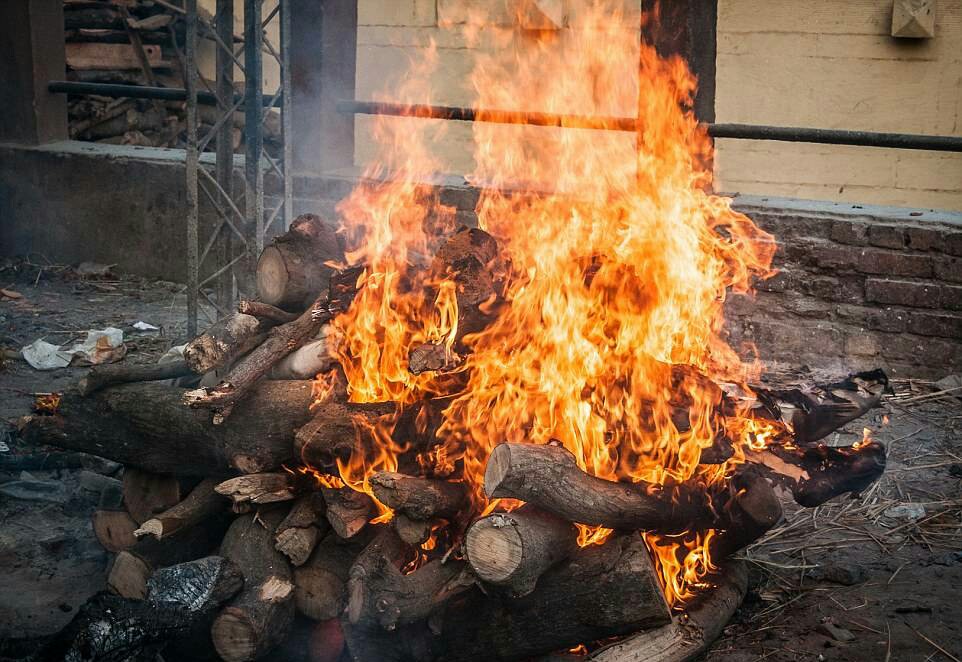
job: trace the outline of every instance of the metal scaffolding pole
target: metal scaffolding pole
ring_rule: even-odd
[[[187,128],[187,140],[185,163],[187,214],[187,331],[189,337],[197,334],[197,323],[199,280],[199,258],[198,254],[199,230],[198,182],[199,152],[197,142],[197,71],[196,64],[197,38],[197,0],[186,0],[186,55],[187,65],[185,85],[187,92],[186,120]]]
[[[230,313],[239,291],[252,295],[254,266],[276,219],[282,217],[286,229],[291,219],[292,182],[289,177],[292,148],[289,111],[281,110],[282,150],[280,164],[264,150],[263,126],[268,114],[290,98],[290,72],[288,50],[291,17],[287,0],[268,0],[274,7],[263,19],[264,0],[245,0],[243,41],[240,52],[234,49],[239,39],[234,33],[234,0],[218,0],[214,22],[199,19],[195,0],[188,0],[184,17],[188,27],[185,54],[185,88],[182,93],[175,89],[153,88],[146,92],[159,98],[182,98],[186,101],[188,121],[186,160],[187,198],[187,294],[189,334],[196,334],[198,313],[212,318]],[[216,80],[213,89],[198,70],[197,45],[200,37],[216,43]],[[244,112],[244,187],[235,187],[235,114]],[[263,90],[263,57],[265,52],[278,61],[281,83],[268,99]],[[271,171],[278,183],[279,204],[265,215],[264,176]],[[202,241],[199,227],[201,199],[218,217],[208,237]],[[278,21],[281,38],[278,52],[264,34],[272,20]],[[217,106],[204,112],[205,124],[210,127],[203,136],[199,135],[198,107],[200,103]],[[206,169],[199,156],[213,144],[215,151],[213,174]],[[244,75],[245,93],[238,96],[234,85],[235,67]],[[140,91],[116,90],[117,94],[139,95]],[[206,93],[197,89],[203,83]]]

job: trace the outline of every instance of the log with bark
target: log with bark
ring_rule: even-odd
[[[185,528],[197,525],[210,518],[225,511],[228,500],[216,492],[214,488],[218,484],[216,480],[207,478],[203,480],[194,487],[185,499],[168,509],[145,521],[133,532],[136,537],[151,535],[159,541]]]
[[[124,472],[122,485],[123,501],[125,508],[139,525],[180,502],[186,494],[185,488],[191,485],[189,481],[181,480],[170,474],[159,474],[129,466]]]
[[[441,480],[416,477],[387,471],[374,473],[369,479],[375,497],[384,505],[412,520],[426,521],[435,518],[451,519],[466,503],[467,489],[465,484]]]
[[[475,521],[466,532],[464,546],[466,560],[480,579],[491,584],[509,587],[512,595],[520,597],[532,593],[540,576],[550,568],[567,558],[577,549],[577,531],[571,522],[536,508],[529,504],[508,513],[496,513]]]
[[[744,562],[728,562],[710,578],[713,588],[686,605],[685,613],[674,616],[671,623],[656,629],[644,631],[598,649],[588,656],[588,660],[599,662],[692,662],[700,657],[720,634],[744,599],[748,586],[748,573]]]
[[[347,584],[351,567],[357,557],[370,541],[370,536],[356,536],[346,541],[332,531],[318,544],[305,564],[294,569],[293,578],[295,589],[295,604],[300,613],[316,621],[323,621],[339,617],[347,605]]]
[[[286,556],[295,568],[304,564],[312,553],[313,549],[329,528],[328,520],[324,517],[325,505],[321,492],[313,492],[300,497],[295,501],[286,517],[279,525],[275,537],[275,548]]]
[[[460,578],[464,572],[464,564],[457,561],[444,563],[440,560],[431,561],[409,574],[402,574],[402,568],[413,560],[416,552],[402,541],[391,527],[382,525],[376,536],[358,557],[350,569],[347,586],[348,602],[346,613],[349,623],[353,626],[382,628],[391,632],[401,625],[415,622],[428,616],[440,605],[457,593],[466,589],[471,583]]]
[[[294,475],[289,472],[284,471],[268,473],[250,474],[230,479],[215,486],[214,490],[219,494],[230,499],[236,512],[247,512],[252,505],[259,505],[292,500],[296,497],[298,489]]]
[[[294,448],[296,456],[304,463],[311,466],[325,468],[334,468],[338,459],[347,461],[357,446],[356,438],[370,429],[380,421],[386,420],[395,414],[397,407],[394,402],[376,403],[348,403],[345,396],[335,393],[331,398],[314,406],[311,419],[296,432],[294,439]],[[363,421],[362,425],[358,426],[357,421]]]
[[[365,494],[346,487],[336,488],[323,486],[322,491],[326,506],[325,515],[334,532],[341,538],[346,540],[355,536],[363,530],[369,521],[375,514],[375,508],[371,499]]]
[[[192,374],[192,370],[185,360],[174,360],[168,362],[144,365],[110,364],[94,366],[78,383],[78,390],[81,395],[87,396],[103,388],[117,384],[174,379]]]
[[[333,269],[326,263],[343,260],[343,253],[334,228],[313,214],[303,214],[295,219],[287,233],[279,236],[261,253],[256,269],[257,289],[262,302],[287,310],[303,310],[319,293],[326,291]]]
[[[332,318],[337,309],[332,309],[327,295],[322,295],[303,313],[296,320],[273,328],[269,333],[267,339],[243,359],[237,363],[220,383],[214,387],[192,390],[184,394],[184,402],[192,407],[214,410],[214,424],[223,423],[233,410],[234,406],[251,392],[262,377],[266,375],[276,363],[319,332],[321,327]]]
[[[710,523],[715,517],[707,498],[699,487],[682,485],[673,487],[639,483],[619,483],[592,476],[579,468],[573,455],[562,446],[553,444],[541,445],[521,443],[502,443],[493,450],[487,462],[484,481],[486,493],[493,498],[507,497],[525,501],[572,522],[624,530],[657,530],[663,533],[686,531]]]
[[[400,627],[396,632],[385,632],[380,627],[352,626],[349,619],[344,619],[345,635],[354,660],[476,662],[524,660],[553,651],[569,648],[581,643],[658,627],[670,622],[671,617],[646,546],[638,534],[614,535],[605,544],[581,549],[568,560],[546,572],[533,593],[518,598],[491,592],[487,594],[475,587],[453,595],[431,613],[427,620]]]
[[[243,299],[238,304],[238,312],[242,314],[256,317],[264,323],[282,324],[294,321],[299,315],[299,313],[289,312],[276,307],[270,304],[255,300]]]
[[[264,656],[280,643],[291,627],[294,616],[292,573],[288,560],[274,548],[274,537],[277,526],[284,517],[284,511],[277,508],[237,517],[224,537],[220,554],[235,564],[244,577],[244,589],[222,609],[211,626],[211,637],[218,653],[226,662],[237,662],[257,659]]]
[[[106,388],[86,398],[69,391],[64,394],[54,415],[31,415],[20,420],[20,432],[26,443],[50,445],[93,454],[153,472],[202,477],[224,476],[237,471],[252,473],[274,469],[292,460],[294,430],[310,420],[309,406],[312,398],[312,383],[305,381],[266,381],[253,387],[245,404],[225,425],[213,425],[208,412],[183,407],[184,390],[155,383],[137,383]]]
[[[184,349],[184,359],[189,368],[199,375],[227,366],[239,357],[247,353],[259,345],[264,339],[268,330],[276,324],[272,321],[239,312],[221,319],[201,334],[188,343]]]

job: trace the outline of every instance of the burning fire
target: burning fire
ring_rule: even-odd
[[[659,483],[697,481],[708,491],[723,482],[748,449],[764,448],[775,432],[745,415],[729,417],[720,431],[714,411],[722,395],[704,381],[744,383],[758,366],[744,363],[722,337],[722,307],[728,292],[749,292],[752,278],[769,275],[773,240],[711,190],[712,142],[690,111],[696,82],[681,58],[660,58],[651,45],[638,43],[638,16],[628,16],[612,2],[584,0],[573,4],[568,28],[557,32],[498,29],[474,20],[466,31],[480,46],[470,82],[479,108],[544,111],[602,117],[639,116],[643,128],[636,134],[615,131],[477,123],[473,125],[475,168],[471,181],[483,189],[477,208],[479,226],[498,240],[503,304],[487,328],[464,339],[469,350],[459,369],[466,380],[444,411],[435,460],[459,474],[471,486],[476,514],[493,510],[482,491],[485,463],[494,446],[504,441],[538,443],[559,440],[587,472],[605,479]],[[438,373],[410,374],[407,353],[418,344],[435,341],[452,351],[458,328],[458,286],[452,274],[431,273],[430,257],[454,227],[454,213],[426,183],[439,168],[429,149],[446,128],[442,120],[381,117],[374,131],[382,152],[366,176],[386,182],[360,185],[340,207],[349,265],[365,264],[354,305],[334,321],[337,354],[352,402],[395,401],[409,406],[426,396],[448,395]],[[674,603],[690,597],[713,565],[707,550],[712,530],[669,537],[643,534],[663,576],[667,598]],[[368,478],[374,471],[396,469],[407,440],[391,438],[392,420],[383,419],[369,431],[378,441],[337,464],[346,485],[372,495]],[[391,97],[407,103],[433,103],[429,81],[438,61],[433,47]],[[735,456],[722,464],[700,465],[701,452],[725,434],[734,442]],[[611,531],[581,525],[579,544],[601,543]],[[678,425],[677,409],[687,410],[687,425]],[[520,184],[528,194],[507,193]],[[379,521],[391,516],[383,505]]]

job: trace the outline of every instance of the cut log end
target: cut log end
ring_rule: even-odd
[[[228,607],[216,618],[211,629],[211,635],[216,651],[225,662],[244,662],[256,659],[258,652],[260,639],[256,625],[244,611]]]
[[[500,523],[498,519],[486,518],[479,521],[467,531],[465,543],[471,566],[482,580],[496,584],[507,581],[520,567],[523,559],[523,541],[516,527]]]

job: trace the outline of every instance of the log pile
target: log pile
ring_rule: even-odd
[[[178,11],[177,4],[143,0],[64,0],[66,75],[70,81],[183,88],[184,57],[186,30],[183,11]],[[112,144],[182,148],[186,146],[186,116],[183,102],[142,100],[92,95],[69,95],[68,100],[68,129],[71,139]],[[263,125],[265,148],[276,157],[281,145],[280,119],[276,113],[269,113]],[[219,119],[215,108],[202,105],[198,108],[199,134],[204,137]],[[200,38],[215,44],[213,15],[199,8]],[[245,122],[243,112],[236,112],[232,122],[232,149],[241,151]],[[215,136],[205,148],[209,151],[216,150]],[[205,83],[211,90],[215,86],[209,81]],[[238,34],[234,42],[242,41]]]
[[[735,564],[714,580],[718,592],[690,613],[700,636],[674,645],[659,658],[645,632],[660,641],[687,636],[672,618],[654,559],[639,531],[666,535],[711,531],[707,552],[716,564],[755,541],[780,520],[782,507],[772,485],[782,485],[805,507],[866,487],[884,470],[885,450],[871,441],[849,448],[826,448],[817,439],[877,405],[886,384],[882,373],[866,373],[812,391],[778,392],[754,388],[750,407],[719,391],[718,417],[737,409],[781,428],[783,437],[750,452],[724,483],[709,490],[697,483],[614,482],[588,474],[562,444],[502,443],[488,456],[483,487],[488,497],[521,505],[481,515],[457,463],[442,468],[437,460],[440,415],[448,400],[444,395],[412,404],[351,402],[331,351],[330,320],[349,309],[364,281],[362,268],[335,269],[344,248],[320,218],[304,214],[263,253],[258,267],[259,301],[242,301],[236,312],[188,343],[183,362],[154,368],[95,367],[75,390],[63,393],[57,411],[26,417],[19,427],[25,440],[100,455],[125,464],[122,498],[100,504],[93,527],[105,548],[115,554],[105,595],[97,596],[53,643],[59,652],[83,647],[97,627],[116,634],[137,655],[162,654],[171,633],[195,646],[191,655],[215,654],[225,661],[271,659],[301,642],[295,659],[335,660],[346,650],[352,660],[522,660],[604,639],[598,659],[609,659],[617,645],[651,660],[690,660],[716,636],[746,590],[743,570]],[[458,280],[460,329],[478,331],[496,313],[501,290],[491,266],[498,253],[496,241],[479,229],[460,229],[444,240],[427,268]],[[412,372],[437,371],[456,389],[465,384],[452,358],[470,351],[460,334],[448,347],[415,347],[411,354]],[[343,471],[384,444],[385,433],[398,443],[397,467],[367,474],[362,485]],[[576,524],[613,529],[603,544],[578,547]],[[198,389],[183,389],[160,382],[181,374],[217,376]],[[732,442],[721,435],[701,461],[715,464],[732,455]],[[310,378],[320,373],[333,375],[322,398]],[[135,635],[124,631],[118,619],[142,625]],[[635,638],[611,645],[613,638],[640,632]],[[191,586],[175,596],[179,576]],[[96,653],[85,660],[111,659]]]

